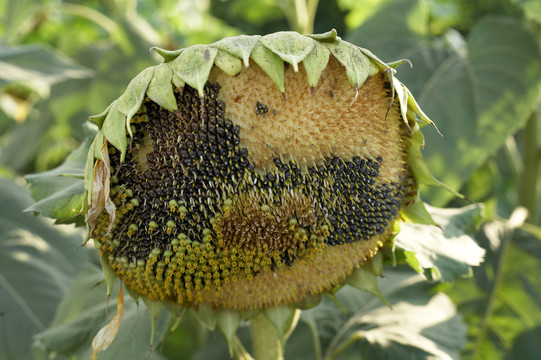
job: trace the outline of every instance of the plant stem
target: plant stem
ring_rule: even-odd
[[[282,0],[278,2],[287,19],[292,30],[305,34],[311,34],[314,30],[314,21],[319,0]]]
[[[259,314],[255,318],[251,319],[251,329],[253,349],[255,359],[260,360],[283,360],[283,345],[285,340],[279,338],[277,330],[267,318],[263,314]]]
[[[525,207],[528,211],[528,219],[531,221],[535,221],[536,217],[537,197],[537,179],[539,164],[539,150],[537,142],[537,132],[538,112],[534,110],[527,121],[525,128],[523,130],[524,141],[523,148],[523,172],[520,178],[519,195],[519,205]]]
[[[233,339],[233,358],[236,360],[254,360],[246,350],[236,335]]]
[[[506,140],[504,148],[505,153],[508,159],[509,164],[511,168],[512,174],[515,179],[519,179],[522,175],[524,170],[524,166],[522,156],[521,158],[521,153],[517,145],[514,135],[510,135]]]
[[[314,345],[314,359],[317,360],[322,360],[321,342],[320,341],[318,331],[315,322],[310,322],[308,324]]]

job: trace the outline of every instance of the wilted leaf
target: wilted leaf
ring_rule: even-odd
[[[96,360],[98,353],[107,349],[111,345],[115,338],[118,332],[122,319],[124,311],[124,299],[123,295],[122,286],[120,286],[118,295],[117,304],[117,312],[111,321],[106,325],[100,329],[93,339],[92,343],[92,347],[93,351],[90,360]]]
[[[94,228],[96,221],[101,213],[105,209],[109,216],[109,221],[108,232],[113,225],[116,216],[115,207],[110,197],[110,168],[109,157],[107,147],[107,142],[105,141],[100,151],[101,159],[97,159],[94,167],[91,202],[87,215],[87,221],[90,226],[91,230]]]

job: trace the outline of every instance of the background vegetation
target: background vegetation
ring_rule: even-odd
[[[108,320],[103,285],[92,288],[102,277],[95,251],[84,248],[73,251],[83,239],[80,230],[68,225],[52,227],[50,222],[22,210],[28,208],[54,218],[53,201],[69,203],[80,188],[71,178],[57,179],[56,174],[78,172],[88,130],[84,125],[89,115],[99,113],[122,93],[131,78],[158,61],[148,50],[152,46],[174,49],[238,34],[262,34],[283,30],[319,33],[335,28],[342,38],[370,50],[386,61],[408,58],[415,66],[401,65],[398,74],[445,137],[427,127],[424,155],[436,177],[481,205],[472,205],[438,189],[423,189],[423,200],[448,210],[432,210],[443,226],[441,252],[426,256],[423,275],[433,282],[429,283],[410,269],[387,269],[379,283],[382,295],[394,306],[391,312],[378,298],[346,288],[335,294],[344,307],[340,308],[326,297],[320,306],[304,312],[300,323],[286,346],[286,359],[426,359],[539,359],[541,349],[541,222],[538,167],[540,158],[541,2],[537,0],[312,0],[145,0],[0,0],[0,359],[88,358],[92,336]],[[167,332],[165,339],[150,346],[150,318],[132,302],[127,301],[125,318],[114,345],[99,358],[124,359],[139,358],[141,353],[152,359],[221,359],[228,353],[223,338],[205,329],[191,312],[174,331],[167,330],[170,318],[164,311],[157,320],[156,339]],[[464,244],[463,238],[474,238],[486,252],[484,264],[473,269],[473,277],[465,278],[476,249]],[[30,177],[34,205],[22,176],[44,171],[50,176]],[[239,338],[249,348],[248,329],[239,330]],[[55,187],[56,194],[53,200],[41,189]],[[422,255],[425,243],[421,239],[416,250]]]

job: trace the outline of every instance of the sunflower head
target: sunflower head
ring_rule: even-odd
[[[417,182],[426,175],[419,151],[422,142],[419,127],[431,121],[421,112],[407,89],[395,77],[394,64],[386,64],[367,50],[341,40],[333,31],[319,35],[301,35],[292,32],[227,38],[210,45],[198,45],[173,52],[155,49],[164,59],[162,63],[143,71],[131,82],[124,94],[103,113],[91,119],[100,127],[89,154],[86,171],[89,233],[99,248],[104,267],[122,280],[129,291],[148,300],[184,308],[224,310],[255,310],[298,305],[344,284],[354,271],[370,261],[395,236],[399,219],[417,198]]]

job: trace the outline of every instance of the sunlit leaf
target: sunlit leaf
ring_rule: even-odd
[[[541,323],[541,280],[538,275],[541,264],[541,240],[532,233],[507,220],[497,220],[484,225],[477,236],[480,245],[486,249],[486,260],[484,266],[474,269],[474,279],[463,279],[456,282],[449,294],[458,305],[460,311],[470,325],[468,335],[470,341],[464,354],[464,359],[482,358],[533,359],[527,344],[532,335],[527,332]],[[519,354],[525,357],[512,357]],[[524,338],[519,339],[522,333]]]
[[[45,44],[39,45],[30,45],[9,47],[4,45],[0,45],[0,88],[9,83],[20,83],[34,89],[39,93],[48,92],[48,88],[55,84],[68,79],[77,79],[89,77],[91,75],[91,71],[78,64],[71,59]]]
[[[481,265],[485,251],[478,246],[472,237],[476,230],[476,226],[480,224],[482,208],[476,204],[459,209],[441,209],[428,207],[429,212],[438,226],[408,223],[401,224],[401,229],[395,241],[396,246],[413,253],[423,269],[425,269],[425,274],[430,280],[453,281],[455,276],[463,276],[471,274],[471,267]]]
[[[337,292],[336,297],[347,311],[346,315],[328,299],[324,299],[318,307],[304,311],[300,317],[303,322],[316,324],[318,336],[325,359],[348,359],[352,358],[385,359],[403,359],[406,353],[408,359],[458,359],[460,350],[465,342],[465,329],[450,299],[441,293],[437,294],[430,292],[430,288],[423,278],[408,272],[393,271],[385,270],[386,277],[378,280],[382,295],[392,304],[392,310],[371,294],[360,292],[350,287],[346,287]],[[299,340],[307,329],[300,327],[299,332],[295,331],[289,341],[291,351],[299,352],[295,348],[304,348],[304,352],[313,351],[308,345],[313,345]]]

